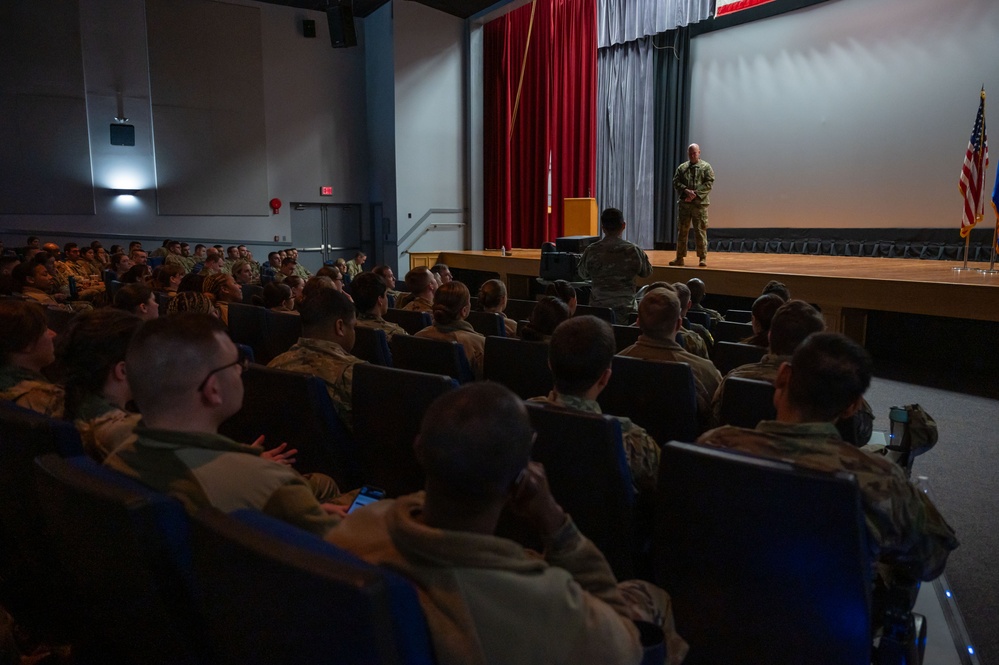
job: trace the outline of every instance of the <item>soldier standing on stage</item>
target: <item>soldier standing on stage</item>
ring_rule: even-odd
[[[705,161],[700,159],[700,147],[696,144],[691,144],[688,148],[689,161],[685,162],[678,167],[673,177],[673,186],[679,199],[678,231],[676,257],[669,265],[674,266],[683,266],[686,253],[689,231],[692,224],[695,232],[696,251],[699,257],[699,266],[706,266],[709,194],[715,178],[712,167]]]

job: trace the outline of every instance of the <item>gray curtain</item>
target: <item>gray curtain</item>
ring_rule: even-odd
[[[597,6],[598,16],[598,49],[631,41],[660,33],[710,18],[713,0],[598,0]]]
[[[598,50],[597,147],[597,201],[601,209],[611,207],[621,209],[628,224],[625,237],[643,248],[652,248],[654,240],[654,158],[655,82],[652,37]]]
[[[655,117],[654,122],[654,213],[655,227],[654,238],[657,243],[675,243],[677,201],[672,185],[672,176],[677,166],[687,159],[686,152],[689,130],[690,85],[690,64],[689,60],[690,42],[689,28],[683,27],[658,36],[654,40]]]

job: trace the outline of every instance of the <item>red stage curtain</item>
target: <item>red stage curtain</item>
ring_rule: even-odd
[[[595,188],[596,152],[596,0],[538,0],[484,26],[484,87],[485,239],[487,247],[536,247],[563,234],[562,198],[591,196]],[[513,114],[529,32],[530,43],[516,118]],[[547,214],[548,170],[550,158],[552,173],[552,215]]]

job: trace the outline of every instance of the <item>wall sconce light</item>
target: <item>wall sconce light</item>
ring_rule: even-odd
[[[139,190],[131,189],[110,189],[111,193],[116,196],[136,196],[139,192]]]

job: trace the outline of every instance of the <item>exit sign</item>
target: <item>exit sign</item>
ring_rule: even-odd
[[[333,196],[333,190],[332,186],[320,186],[320,196]]]

